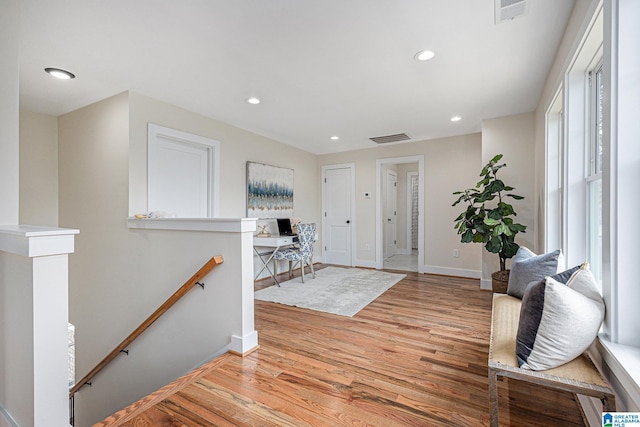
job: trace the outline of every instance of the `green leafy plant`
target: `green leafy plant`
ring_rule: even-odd
[[[504,155],[498,154],[485,165],[480,174],[481,179],[474,188],[467,189],[452,193],[460,197],[451,206],[455,206],[462,203],[466,204],[466,208],[454,221],[457,232],[461,237],[461,243],[468,243],[472,242],[483,243],[488,252],[498,254],[500,261],[500,271],[506,271],[506,260],[514,256],[520,247],[514,240],[516,235],[520,232],[525,232],[526,226],[514,222],[513,218],[516,214],[512,205],[505,201],[509,198],[520,200],[525,197],[510,193],[514,188],[506,185],[497,176],[500,169],[506,166],[506,163],[499,163]]]

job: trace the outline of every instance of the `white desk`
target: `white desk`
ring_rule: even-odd
[[[292,245],[298,241],[297,235],[289,236],[273,235],[269,237],[259,237],[256,235],[253,239],[253,248],[254,252],[258,257],[262,264],[262,267],[255,277],[256,280],[265,269],[266,269],[279,287],[280,285],[275,275],[268,265],[271,261],[276,251],[282,247]],[[268,250],[263,251],[259,251],[258,248],[268,248]]]

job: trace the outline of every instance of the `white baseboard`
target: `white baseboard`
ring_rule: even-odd
[[[253,331],[243,336],[232,335],[231,338],[230,351],[240,355],[244,355],[254,349],[258,346],[258,331]]]
[[[481,271],[462,269],[443,267],[428,265],[423,265],[424,273],[429,274],[433,274],[453,276],[469,278],[480,279],[481,277]]]
[[[483,289],[487,290],[491,290],[493,289],[492,284],[492,280],[485,279],[481,279],[481,284],[480,288]]]
[[[408,249],[397,249],[397,254],[400,255],[410,255],[412,254],[412,250]]]
[[[372,268],[376,268],[376,262],[371,260],[356,260],[355,265],[357,267]]]

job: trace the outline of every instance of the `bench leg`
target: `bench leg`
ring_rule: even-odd
[[[488,379],[489,383],[490,417],[490,427],[498,427],[498,398],[497,377],[497,373],[493,369],[489,368],[489,372]]]
[[[615,397],[616,396],[613,395],[609,396],[605,396],[602,400],[603,408],[603,412],[615,412],[616,410]]]

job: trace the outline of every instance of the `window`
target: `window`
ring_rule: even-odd
[[[598,282],[602,285],[602,160],[603,148],[602,144],[603,130],[602,126],[603,120],[603,100],[602,63],[597,68],[589,73],[589,103],[588,107],[590,111],[588,147],[588,164],[585,185],[587,193],[587,258],[590,263],[590,267]]]
[[[184,218],[204,218],[217,216],[219,192],[219,142],[214,140],[149,123],[148,128],[148,177],[147,208],[148,212],[162,212],[169,216]]]
[[[563,103],[562,90],[559,90],[546,115],[547,135],[546,166],[546,177],[545,184],[547,199],[545,214],[545,251],[549,252],[560,248],[566,253],[562,226],[564,213],[564,160]]]
[[[585,19],[583,38],[577,41],[574,55],[568,59],[558,95],[551,99],[546,114],[545,242],[547,246],[560,240],[570,267],[586,259],[600,284],[607,309],[601,337],[619,347],[606,347],[617,357],[627,346],[635,356],[620,364],[632,366],[629,360],[638,360],[637,351],[640,346],[640,313],[638,306],[640,297],[635,260],[638,254],[637,236],[633,229],[640,207],[640,143],[640,121],[637,113],[640,109],[640,97],[636,96],[640,78],[640,2],[627,0],[614,0],[593,5],[593,15]]]

